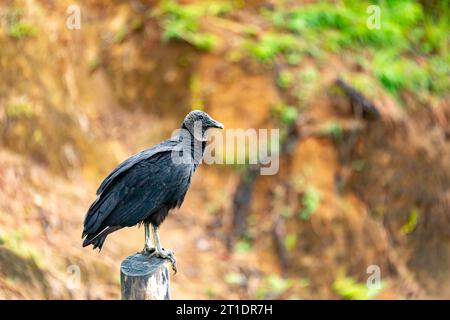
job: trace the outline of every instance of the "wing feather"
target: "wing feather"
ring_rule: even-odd
[[[129,158],[122,163],[109,174],[101,184],[95,194],[99,195],[122,174],[131,168],[135,165],[143,160],[148,159],[158,153],[177,150],[179,146],[179,140],[176,139],[172,140],[167,140],[163,142],[148,149],[144,150],[137,154]]]
[[[127,194],[133,194],[138,186],[146,181],[141,178],[153,174],[152,172],[143,172],[139,169],[133,170],[136,165],[141,164],[147,161],[152,162],[152,157],[157,158],[162,154],[177,150],[179,150],[179,141],[175,138],[172,140],[167,140],[153,147],[143,151],[129,158],[112,171],[99,187],[97,191],[97,199],[91,205],[84,220],[84,224],[83,237],[89,234],[97,232],[104,221],[113,210],[119,205],[121,201],[126,201]]]
[[[165,165],[170,159],[170,153],[161,153],[161,154],[139,164],[132,169],[134,177],[130,177],[130,181],[140,180],[139,185],[135,185],[129,193],[122,197],[121,201],[114,209],[104,222],[107,225],[115,225],[119,224],[123,226],[132,226],[140,222],[155,211],[159,210],[161,206],[165,205],[170,195],[167,186],[171,184],[170,181],[176,175],[170,166]]]

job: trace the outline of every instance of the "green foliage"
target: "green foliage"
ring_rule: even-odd
[[[400,231],[403,235],[407,235],[414,231],[417,225],[418,221],[419,213],[418,215],[418,210],[417,208],[413,208],[410,213],[408,219],[408,221],[401,227]]]
[[[298,111],[295,107],[283,104],[280,104],[275,106],[272,110],[275,118],[279,120],[282,125],[287,127],[293,124],[297,120],[298,116]]]
[[[125,25],[121,27],[114,35],[113,41],[116,43],[122,43],[126,38],[129,33],[129,29],[127,25]]]
[[[277,80],[277,85],[281,88],[286,89],[292,87],[294,82],[294,77],[293,73],[287,70],[284,70],[280,72],[280,73]]]
[[[288,64],[293,65],[299,65],[303,58],[303,55],[298,51],[290,51],[285,54],[285,57]]]
[[[442,16],[436,21],[431,17],[426,17],[424,24],[424,29],[417,32],[420,35],[423,42],[421,49],[424,53],[432,54],[435,53],[443,53],[448,52],[448,33],[450,29],[450,24],[448,16]]]
[[[0,233],[0,245],[4,246],[13,252],[20,256],[24,258],[33,260],[37,265],[41,267],[44,265],[42,257],[40,255],[38,250],[34,247],[26,242],[24,238],[26,231],[24,230],[19,230],[9,233]]]
[[[318,76],[317,72],[314,68],[310,67],[309,67],[305,69],[300,73],[300,77],[303,82],[310,83],[314,82],[317,78]]]
[[[296,84],[294,88],[294,92],[301,106],[307,105],[311,98],[315,93],[318,87],[319,81],[318,73],[315,68],[311,66],[301,70],[298,74]]]
[[[242,239],[236,243],[236,251],[239,253],[247,253],[251,251],[252,249],[252,245],[250,240],[248,239]]]
[[[234,272],[230,272],[225,275],[225,282],[229,284],[230,285],[241,285],[246,281],[245,276],[240,273]]]
[[[299,217],[303,220],[308,220],[317,210],[320,204],[320,195],[318,191],[313,187],[308,187],[305,191],[303,195],[302,202],[302,208],[299,214]]]
[[[357,58],[363,56],[364,52],[371,52],[373,63],[364,63],[363,68],[374,73],[374,77],[396,98],[403,89],[418,93],[424,91],[440,94],[444,94],[450,91],[450,67],[448,49],[449,41],[450,19],[449,7],[443,3],[434,4],[434,12],[427,12],[420,2],[415,0],[401,1],[383,1],[375,3],[381,8],[380,28],[368,28],[367,23],[367,7],[373,3],[366,1],[342,0],[335,3],[320,1],[295,7],[276,6],[274,10],[265,9],[260,13],[271,22],[279,37],[292,35],[296,37],[295,45],[284,55],[288,64],[298,64],[303,53],[320,58],[325,52],[344,54],[350,53]],[[254,56],[266,62],[271,62],[274,56],[280,52],[273,42],[266,41],[262,43]],[[426,54],[426,59],[417,55]]]
[[[438,94],[448,94],[450,91],[450,54],[447,54],[447,56],[443,58],[438,56],[433,57],[428,60],[428,66],[429,76],[431,80],[429,84],[431,92]]]
[[[381,52],[376,54],[374,60],[374,70],[375,74],[385,89],[395,95],[402,89],[407,89],[411,91],[417,91],[429,89],[431,80],[427,71],[424,67],[419,65],[417,62],[407,58],[396,56],[392,56],[390,52]]]
[[[342,78],[348,83],[365,96],[369,98],[377,99],[377,88],[381,87],[377,78],[371,74],[367,73],[348,72],[343,74]],[[365,64],[368,62],[362,59],[361,64]],[[338,90],[343,91],[339,87]]]
[[[23,102],[17,102],[19,103],[14,103],[7,105],[6,110],[6,116],[9,118],[30,118],[33,116],[34,112],[33,108],[29,103]]]
[[[278,29],[318,39],[323,43],[331,43],[337,47],[345,47],[359,45],[367,45],[379,48],[391,45],[403,47],[407,46],[407,35],[410,27],[415,26],[421,19],[423,15],[421,6],[413,1],[407,1],[383,3],[378,3],[383,13],[383,27],[379,29],[368,29],[367,24],[367,14],[366,10],[369,4],[358,1],[344,1],[339,5],[320,1],[314,4],[304,5],[288,10],[270,13],[266,10],[264,14]]]
[[[450,91],[450,67],[448,51],[450,20],[448,5],[436,4],[438,8],[433,15],[424,9],[421,3],[415,0],[399,1],[381,1],[376,3],[381,9],[381,24],[379,29],[367,26],[369,1],[341,0],[336,4],[324,0],[292,7],[282,4],[276,6],[272,9],[263,8],[260,14],[272,23],[272,28],[261,33],[253,26],[246,27],[240,34],[244,36],[243,47],[250,56],[263,63],[271,65],[277,58],[291,65],[298,65],[306,54],[321,59],[326,59],[326,53],[351,54],[357,59],[363,58],[367,60],[361,65],[365,70],[373,73],[372,78],[380,83],[386,90],[397,98],[401,98],[400,91],[405,90],[417,93],[427,91],[438,94],[444,94]],[[162,1],[159,10],[159,15],[164,31],[162,40],[180,40],[185,41],[202,50],[209,51],[215,48],[219,39],[216,35],[200,30],[201,20],[207,16],[224,16],[234,8],[232,2],[222,1],[202,1],[186,4],[181,4],[172,0]],[[307,80],[300,78],[297,85],[296,77],[288,71],[282,71],[277,80],[277,85],[284,89],[294,88],[300,104],[309,100],[309,88],[301,89]],[[416,56],[420,54],[427,55],[426,59]],[[369,83],[366,88],[370,88],[373,83]],[[366,57],[368,51],[370,56]]]
[[[314,5],[297,8],[295,8],[291,11],[286,13],[284,23],[281,25],[290,31],[299,33],[309,29],[338,28],[339,29],[350,27],[352,19],[355,19],[355,15],[349,10],[344,10],[338,6],[331,4],[323,3],[319,3]]]
[[[21,38],[36,36],[37,34],[37,29],[34,25],[29,22],[25,21],[24,20],[23,16],[25,12],[24,8],[18,7],[13,7],[8,10],[6,15],[6,19],[8,23],[8,32],[7,32],[9,36],[18,40],[23,39]]]
[[[217,38],[215,35],[208,33],[204,33],[206,34],[193,34],[191,38],[191,43],[196,47],[201,50],[210,51],[216,46],[217,42]]]
[[[256,299],[265,299],[276,298],[291,288],[294,284],[292,280],[283,278],[277,275],[268,275],[265,280],[262,286],[259,287],[256,293]]]
[[[369,289],[365,284],[359,283],[350,277],[339,276],[333,283],[333,290],[343,298],[350,300],[366,300],[375,298],[381,291],[383,286],[381,284],[380,288],[373,288]]]
[[[10,36],[16,39],[21,39],[25,37],[29,37],[34,36],[37,34],[37,29],[31,24],[24,22],[19,22],[12,24],[9,28],[9,33],[8,31],[9,36]]]
[[[212,287],[208,287],[207,289],[206,287],[205,293],[207,297],[211,299],[215,297],[216,295],[216,290]]]
[[[249,52],[251,56],[264,63],[272,63],[276,56],[282,53],[287,53],[295,51],[296,44],[296,40],[294,36],[289,34],[265,33],[257,41],[253,40],[247,42],[246,47]]]
[[[218,39],[214,34],[202,32],[200,30],[200,22],[203,17],[207,15],[223,15],[229,12],[232,8],[231,3],[214,1],[210,2],[202,2],[190,4],[179,4],[174,1],[165,1],[161,4],[162,16],[162,22],[164,30],[162,37],[163,41],[176,40],[183,40],[202,50],[209,51],[213,49],[217,43]]]
[[[96,56],[90,60],[88,64],[88,68],[91,72],[96,70],[97,69],[98,69],[102,62],[100,58],[101,57]]]
[[[285,246],[288,251],[292,251],[295,249],[297,242],[297,234],[295,233],[290,233],[288,234],[287,234],[284,240],[284,244]]]
[[[275,275],[270,275],[267,279],[267,283],[270,290],[274,292],[279,293],[288,289],[292,286],[292,281],[288,279],[285,279]]]

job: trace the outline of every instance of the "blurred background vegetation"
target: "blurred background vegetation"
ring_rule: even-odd
[[[225,165],[201,166],[181,209],[173,213],[161,229],[163,245],[177,252],[180,273],[172,279],[173,298],[342,299],[399,299],[425,297],[450,298],[450,54],[449,47],[450,1],[365,1],[347,0],[325,1],[267,0],[200,1],[176,0],[83,1],[5,0],[0,6],[0,298],[39,298],[90,299],[119,297],[119,262],[142,247],[144,231],[131,228],[110,236],[101,254],[81,247],[82,219],[103,177],[128,156],[169,136],[191,109],[202,108],[230,128],[282,128],[281,167],[276,176],[259,176],[253,167]],[[369,290],[366,285],[369,265],[380,266],[382,287]],[[81,9],[81,29],[67,29],[68,7],[75,4]],[[370,4],[380,7],[380,29],[367,28]]]

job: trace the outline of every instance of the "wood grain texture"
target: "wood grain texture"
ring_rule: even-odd
[[[167,266],[166,267],[167,260],[141,253],[137,253],[126,258],[121,265],[121,294],[122,300],[170,300],[169,272]]]

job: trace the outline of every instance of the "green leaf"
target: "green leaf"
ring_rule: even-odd
[[[239,253],[247,253],[251,251],[252,247],[251,242],[248,240],[241,240],[236,243],[236,251]]]
[[[230,272],[225,275],[225,282],[231,285],[240,285],[244,283],[245,281],[245,276],[239,273],[234,272]]]
[[[333,283],[333,290],[343,298],[350,300],[366,300],[375,298],[379,294],[383,288],[383,284],[378,288],[368,288],[366,284],[362,283],[359,283],[350,277],[339,276]]]
[[[318,191],[313,187],[308,187],[305,191],[302,200],[302,204],[303,208],[300,212],[299,217],[303,220],[308,220],[317,210],[320,204],[320,195]]]
[[[409,218],[408,216],[408,221],[402,226],[400,230],[401,234],[406,235],[407,235],[414,231],[417,225],[418,221],[418,216],[419,216],[417,208],[413,208],[410,213]]]

